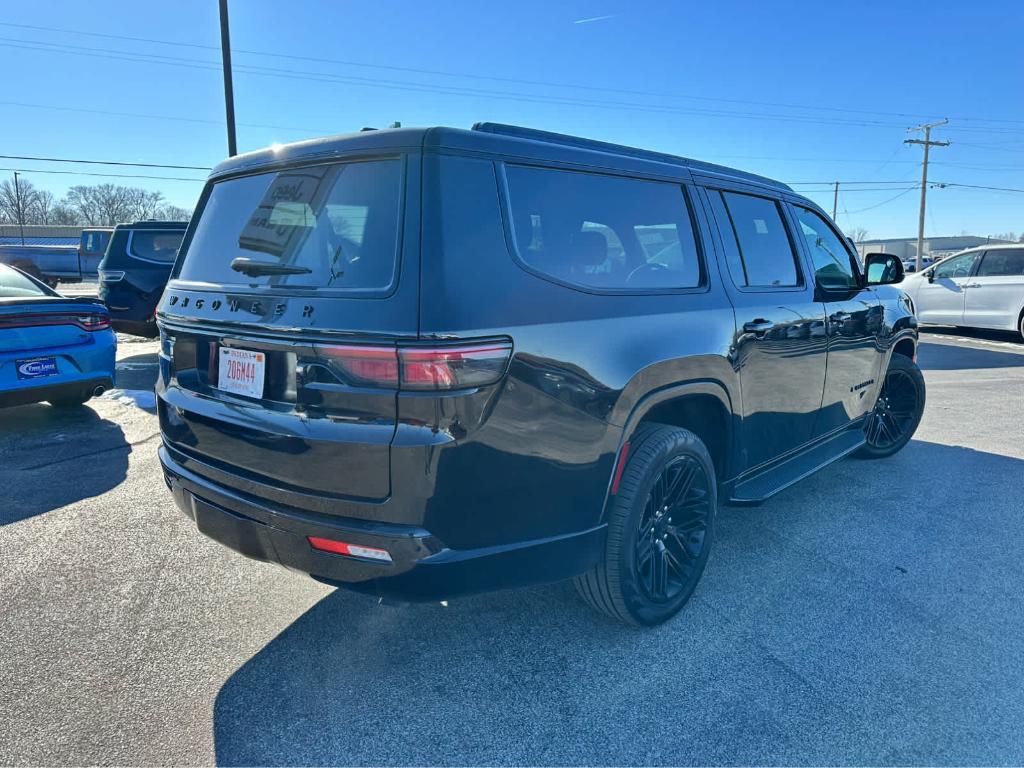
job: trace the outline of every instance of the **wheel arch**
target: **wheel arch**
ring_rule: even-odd
[[[712,459],[719,484],[731,477],[737,416],[729,392],[721,383],[711,380],[699,380],[673,385],[648,393],[634,406],[623,428],[606,493],[602,519],[606,519],[608,503],[614,495],[615,479],[621,475],[622,467],[628,459],[628,445],[631,437],[643,423],[657,423],[688,429],[698,436],[708,449]]]

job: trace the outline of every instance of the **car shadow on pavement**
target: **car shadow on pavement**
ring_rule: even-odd
[[[660,628],[639,630],[619,625],[589,610],[566,583],[470,597],[442,605],[378,606],[373,599],[339,590],[322,599],[237,670],[221,687],[212,712],[216,759],[219,765],[298,764],[514,764],[1019,763],[1024,761],[1024,740],[1019,727],[1024,711],[1024,602],[1020,590],[1019,552],[1024,548],[1024,512],[1017,493],[1024,460],[916,440],[888,461],[842,460],[756,508],[725,507],[719,512],[715,547],[704,578],[683,614]],[[985,483],[987,502],[978,506],[978,490],[966,477]]]
[[[985,349],[977,347],[929,342],[926,336],[922,336],[918,351],[918,365],[924,371],[974,370],[1020,367],[1024,367],[1024,345],[1019,353],[1011,349]]]
[[[103,418],[88,406],[64,409],[41,403],[3,409],[0,413],[0,487],[7,490],[0,505],[0,526],[45,513],[82,499],[102,494],[120,484],[126,478],[131,447],[119,425]],[[20,489],[16,495],[10,492],[11,488]]]
[[[115,385],[118,389],[153,391],[159,371],[159,360],[157,352],[137,354],[118,360],[116,366],[116,378]]]

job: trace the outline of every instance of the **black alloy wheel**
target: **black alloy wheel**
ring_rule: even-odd
[[[925,385],[923,375],[914,361],[902,355],[893,355],[874,408],[867,416],[864,423],[865,445],[859,452],[863,457],[878,458],[889,456],[897,452],[911,439],[921,420],[925,402]]]
[[[634,562],[640,584],[646,596],[654,602],[665,602],[671,600],[690,585],[702,551],[710,513],[710,496],[708,492],[708,479],[701,464],[692,456],[682,455],[667,463],[648,494],[637,532]]]
[[[609,500],[605,553],[599,563],[574,581],[581,596],[597,610],[626,623],[649,626],[662,623],[680,611],[700,581],[711,547],[717,500],[717,482],[714,464],[704,443],[690,430],[646,422],[629,439],[630,449],[617,491]]]

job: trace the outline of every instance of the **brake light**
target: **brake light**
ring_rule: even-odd
[[[98,331],[108,329],[110,325],[109,316],[99,313],[76,314],[58,313],[27,313],[0,317],[0,330],[18,328],[66,325],[73,325],[87,331]]]
[[[306,538],[314,549],[329,553],[375,560],[383,562],[392,562],[392,558],[386,550],[358,545],[317,537],[310,536]]]
[[[511,342],[480,343],[423,347],[417,346],[380,347],[349,345],[315,346],[317,354],[324,359],[350,383],[357,385],[388,387],[421,391],[463,389],[488,385],[497,382],[505,372],[512,350]]]
[[[397,351],[395,347],[381,347],[342,345],[335,346],[315,345],[317,355],[323,358],[330,364],[350,383],[358,385],[397,387],[399,380]]]
[[[401,389],[429,390],[467,388],[493,384],[502,377],[511,354],[512,346],[509,342],[466,346],[420,348],[416,347],[399,347],[398,354],[400,365]]]

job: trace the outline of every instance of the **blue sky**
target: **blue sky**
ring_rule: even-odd
[[[863,227],[876,237],[916,235],[921,148],[902,144],[909,126],[949,116],[951,122],[934,135],[954,144],[933,151],[932,180],[1024,190],[1024,2],[625,2],[614,0],[555,2],[458,3],[230,0],[239,150],[390,123],[467,126],[478,120],[509,122],[640,146],[728,164],[790,182],[831,211],[831,181],[841,181],[838,219],[843,228]],[[6,3],[0,13],[0,71],[7,73],[0,101],[0,153],[209,166],[226,155],[216,0],[178,0],[174,3],[50,0],[44,3]],[[926,234],[1024,232],[1024,194],[957,187],[930,190]],[[174,203],[191,208],[202,183],[29,173],[25,177],[60,196],[71,184],[113,181],[159,189]],[[139,170],[0,160],[0,167],[201,178],[203,171]]]

